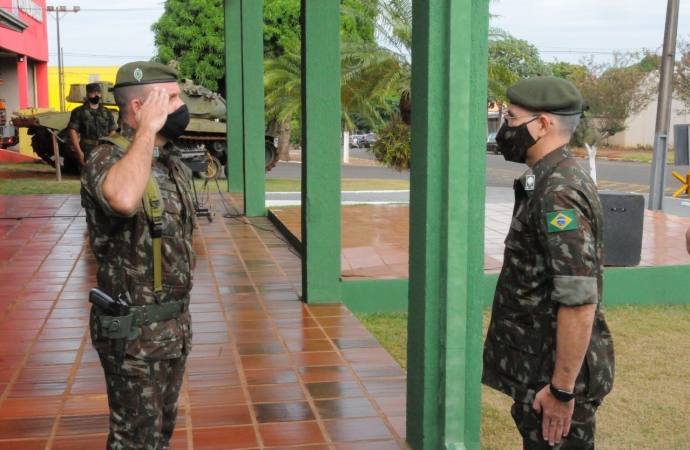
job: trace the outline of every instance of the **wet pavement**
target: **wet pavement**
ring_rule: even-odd
[[[406,374],[344,305],[307,306],[300,301],[301,261],[282,240],[266,218],[252,218],[253,227],[240,219],[224,218],[218,215],[212,223],[202,218],[193,243],[198,256],[191,307],[193,317],[194,345],[184,382],[172,449],[248,449],[271,448],[339,449],[397,449],[405,446]],[[0,197],[0,351],[0,449],[103,449],[108,429],[108,407],[102,370],[88,334],[88,290],[95,285],[95,261],[86,242],[86,226],[78,196],[58,195]]]

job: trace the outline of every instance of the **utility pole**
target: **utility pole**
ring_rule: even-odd
[[[80,7],[76,6],[69,10],[64,6],[55,7],[53,6],[47,6],[46,9],[48,13],[53,12],[56,14],[50,16],[56,19],[57,27],[58,74],[60,108],[60,112],[64,112],[65,108],[64,76],[64,71],[62,53],[62,48],[60,42],[60,20],[61,18],[60,13],[65,13],[61,16],[64,17],[68,12],[72,12],[76,13],[80,11]]]
[[[663,207],[665,184],[665,172],[667,161],[668,141],[671,113],[671,104],[673,88],[673,80],[679,11],[679,0],[668,0],[668,4],[663,49],[656,123],[654,148],[648,209],[654,211],[661,211]]]

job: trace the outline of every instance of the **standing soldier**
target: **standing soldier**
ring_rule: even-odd
[[[176,72],[161,63],[136,62],[123,65],[117,73],[114,95],[123,119],[122,134],[103,139],[104,143],[93,150],[82,172],[82,203],[85,209],[91,246],[98,263],[97,283],[100,290],[112,299],[120,297],[126,302],[125,313],[117,313],[94,302],[90,317],[90,331],[93,346],[98,352],[105,374],[110,413],[110,432],[106,448],[111,450],[136,449],[167,449],[176,423],[178,398],[188,355],[192,348],[191,316],[189,310],[192,275],[196,260],[192,245],[194,211],[190,189],[191,171],[181,163],[179,150],[170,143],[182,134],[189,121],[188,109],[180,98]]]
[[[594,450],[595,411],[612,388],[614,372],[613,342],[601,308],[603,281],[603,213],[595,184],[571,155],[568,144],[582,114],[582,98],[575,86],[563,79],[552,77],[534,77],[514,84],[506,91],[510,102],[504,124],[495,139],[506,160],[526,164],[530,169],[513,184],[516,198],[510,230],[505,242],[504,262],[495,293],[491,320],[484,348],[483,383],[512,397],[515,402],[510,412],[523,439],[523,449]]]
[[[87,94],[87,98],[84,104],[74,109],[71,114],[68,126],[68,131],[71,142],[78,155],[82,167],[89,154],[98,144],[98,140],[103,137],[115,134],[117,127],[112,113],[109,109],[104,107],[101,102],[101,87],[99,83],[91,83],[86,86]]]

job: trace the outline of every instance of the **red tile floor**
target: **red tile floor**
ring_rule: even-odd
[[[342,245],[341,258],[342,276],[351,279],[363,279],[408,278],[409,230],[409,205],[363,205],[342,207]],[[685,232],[690,226],[690,219],[677,217],[645,210],[642,250],[640,266],[650,266],[690,264],[690,257],[685,248]],[[505,237],[509,228],[513,207],[513,203],[487,203],[485,215],[485,247],[484,263],[485,273],[498,273],[502,265]],[[300,208],[271,208],[272,212],[297,238],[301,237]]]
[[[194,322],[194,345],[184,383],[172,449],[238,449],[275,448],[338,449],[404,449],[406,374],[343,305],[306,306],[297,299],[301,288],[301,262],[274,233],[275,228],[265,219],[251,219],[264,230],[219,215],[212,223],[202,219],[194,243],[198,258],[191,308]],[[0,449],[103,449],[108,427],[108,409],[103,375],[88,335],[88,291],[95,283],[95,261],[86,242],[86,226],[78,196],[54,195],[50,196],[0,196],[0,298]]]

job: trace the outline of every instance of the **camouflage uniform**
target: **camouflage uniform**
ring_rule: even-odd
[[[101,104],[95,109],[91,107],[88,101],[76,108],[72,111],[69,122],[67,127],[73,129],[80,134],[80,146],[86,160],[92,150],[96,147],[95,143],[100,138],[108,135],[117,128],[112,112]],[[84,138],[94,142],[94,144],[85,142]]]
[[[92,249],[99,265],[97,279],[99,288],[112,297],[127,293],[133,306],[160,304],[176,301],[184,301],[184,310],[177,318],[141,325],[138,337],[126,341],[124,358],[113,355],[112,341],[104,336],[99,317],[106,313],[95,305],[91,308],[90,329],[93,346],[98,352],[105,372],[110,410],[110,434],[108,440],[108,449],[168,449],[177,414],[177,400],[185,369],[186,356],[192,349],[191,315],[188,308],[196,257],[192,248],[193,212],[190,184],[191,174],[180,161],[178,150],[168,144],[153,163],[152,170],[159,185],[163,204],[162,267],[163,292],[154,295],[152,240],[150,222],[142,206],[129,218],[116,213],[104,198],[102,184],[109,170],[124,154],[124,150],[111,144],[102,144],[94,150],[82,173],[82,197]],[[135,130],[125,125],[122,135],[131,141]]]
[[[547,154],[514,184],[516,200],[510,229],[505,242],[504,262],[495,293],[491,320],[484,348],[483,383],[512,397],[516,402],[511,412],[523,437],[524,448],[586,449],[594,446],[594,411],[612,387],[614,374],[614,356],[612,339],[601,309],[601,298],[603,286],[603,213],[595,186],[590,177],[571,156],[568,147],[563,147]],[[575,385],[576,405],[571,432],[559,445],[551,448],[541,435],[541,416],[531,408],[537,392],[550,383],[555,366],[557,313],[560,305],[574,306],[597,303],[591,339],[585,359]]]

